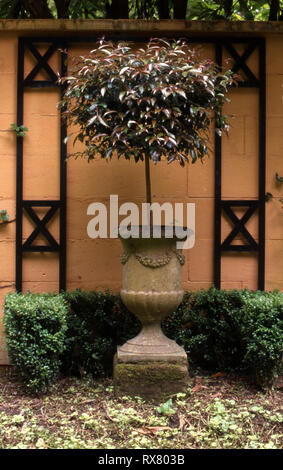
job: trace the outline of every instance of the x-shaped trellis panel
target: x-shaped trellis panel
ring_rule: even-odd
[[[52,235],[46,227],[46,226],[55,215],[60,205],[60,201],[23,201],[23,207],[31,219],[34,223],[36,227],[25,242],[22,247],[24,252],[55,252],[60,250],[60,246]],[[40,219],[33,209],[35,207],[50,207],[50,208],[42,219]],[[34,245],[32,244],[41,233],[45,238],[50,245]]]
[[[225,48],[229,53],[232,58],[233,58],[235,62],[231,70],[235,73],[239,72],[241,69],[245,74],[248,80],[239,81],[238,86],[259,86],[259,81],[250,68],[246,63],[248,59],[251,55],[257,48],[257,44],[254,43],[248,44],[244,52],[240,55],[232,44],[226,42]]]
[[[28,45],[28,50],[32,53],[34,57],[37,61],[37,63],[34,67],[24,79],[24,86],[35,87],[40,87],[53,86],[57,84],[58,78],[56,74],[52,69],[48,63],[48,61],[53,54],[58,50],[58,43],[56,42],[51,45],[43,55],[42,55],[31,41]],[[35,80],[35,78],[42,69],[46,72],[50,80]]]
[[[237,251],[235,252],[244,251],[248,252],[253,251],[258,251],[258,244],[250,233],[245,226],[248,221],[258,208],[258,201],[222,201],[222,208],[232,223],[233,223],[234,227],[230,233],[223,242],[221,246],[221,251]],[[233,207],[249,207],[241,218],[236,215],[232,208]],[[233,245],[232,243],[240,232],[243,235],[247,243],[248,244],[241,244]]]

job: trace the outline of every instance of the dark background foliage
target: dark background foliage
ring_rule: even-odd
[[[87,18],[92,19],[96,18],[169,19],[210,20],[224,19],[233,20],[243,20],[282,21],[283,17],[283,0],[0,0],[0,18]]]

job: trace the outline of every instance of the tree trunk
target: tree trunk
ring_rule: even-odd
[[[233,0],[224,0],[223,6],[224,6],[225,17],[228,18],[230,18],[232,14],[233,8]]]
[[[168,0],[158,0],[157,6],[158,10],[159,19],[169,19],[170,15],[169,14],[169,5]]]
[[[146,153],[145,156],[145,168],[146,188],[146,202],[149,204],[151,204],[151,188],[150,169],[150,160],[148,155]],[[152,226],[153,223],[152,218],[152,213],[149,208],[149,210],[148,217],[150,226]]]
[[[187,5],[187,1],[189,0],[174,0],[174,19],[185,19],[186,17]]]
[[[111,18],[112,16],[112,7],[110,3],[110,0],[106,0],[105,6],[106,12],[106,18]]]
[[[127,19],[129,16],[129,9],[128,0],[112,0],[111,11],[111,15],[113,19]]]
[[[55,0],[55,4],[56,4],[58,18],[68,18],[68,9],[70,2],[70,0]]]
[[[23,0],[23,6],[30,14],[31,18],[37,19],[42,18],[53,18],[52,14],[48,7],[47,2],[46,0]]]
[[[268,20],[271,21],[277,21],[280,11],[280,0],[271,0],[270,3],[270,9],[269,16]]]
[[[245,20],[249,20],[253,21],[254,19],[254,18],[253,14],[249,8],[247,1],[248,0],[239,0],[239,4],[243,14],[244,14],[244,18]]]

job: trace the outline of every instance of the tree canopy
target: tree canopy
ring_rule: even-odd
[[[225,19],[229,20],[274,21],[283,21],[283,0],[0,0],[0,18],[67,18],[74,19],[81,18],[85,19],[106,18],[158,19],[216,20]]]
[[[151,39],[144,48],[136,50],[133,44],[121,42],[117,44],[101,39],[88,56],[74,57],[70,76],[62,78],[63,83],[67,82],[63,100],[58,105],[65,110],[64,114],[70,124],[74,125],[77,130],[77,139],[85,144],[84,149],[74,154],[76,156],[86,156],[90,161],[98,155],[102,158],[111,159],[113,152],[128,159],[134,158],[137,163],[146,153],[156,164],[164,155],[169,163],[176,160],[183,166],[190,159],[193,163],[208,154],[208,134],[211,122],[215,118],[216,131],[221,135],[222,130],[227,132],[229,127],[222,112],[223,104],[229,99],[225,96],[229,88],[234,82],[233,73],[229,70],[221,73],[218,67],[210,59],[202,60],[186,41],[181,40],[170,42],[160,39]]]

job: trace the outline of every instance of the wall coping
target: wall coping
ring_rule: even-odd
[[[173,35],[174,33],[179,35],[186,34],[190,34],[194,35],[199,34],[213,35],[222,34],[243,34],[248,35],[255,34],[259,35],[274,34],[279,34],[283,33],[283,22],[273,21],[274,22],[248,21],[197,21],[175,20],[150,20],[104,19],[86,20],[80,19],[76,20],[62,19],[2,19],[0,22],[0,33],[5,32],[17,32],[25,34],[30,33],[34,33],[55,32],[59,35],[63,35],[67,32],[79,33],[87,35],[91,32],[96,33],[106,33],[110,32],[119,34],[125,32],[139,34],[146,34],[162,32]]]

